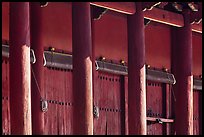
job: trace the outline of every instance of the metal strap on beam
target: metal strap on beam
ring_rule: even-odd
[[[128,67],[123,65],[110,63],[102,61],[96,61],[96,66],[97,70],[120,75],[128,75]],[[164,83],[175,84],[176,82],[176,81],[173,74],[157,70],[149,69],[147,69],[146,72],[147,75],[146,76],[147,80],[155,81]]]
[[[2,57],[9,58],[9,46],[4,44],[2,44]],[[35,54],[33,49],[30,49],[30,61],[33,65],[36,61]]]
[[[147,80],[155,81],[159,82],[173,84],[173,86],[176,82],[176,81],[173,74],[170,73],[157,70],[150,69],[146,69],[147,72],[146,73]]]
[[[44,66],[49,67],[59,68],[62,69],[72,69],[72,55],[61,53],[49,51],[44,51],[45,59],[46,62]]]
[[[118,64],[115,64],[107,62],[96,60],[95,62],[96,66],[96,70],[102,71],[115,74],[122,75],[126,75],[128,74],[128,70],[127,66],[122,65]]]
[[[2,44],[2,57],[9,58],[9,46],[7,45]]]
[[[72,69],[72,55],[68,54],[55,52],[49,51],[44,51],[44,57],[45,62],[44,66],[47,67],[51,67],[63,69]],[[121,75],[128,75],[128,67],[124,65],[107,62],[98,60],[95,61],[96,69],[96,70],[114,74]],[[164,83],[175,84],[176,81],[173,74],[170,73],[157,70],[149,69],[147,67],[146,72],[146,76],[147,80],[155,81]],[[202,81],[203,80],[194,78],[193,89],[198,90],[202,90]],[[7,45],[2,45],[2,57],[10,58],[9,57],[9,46]],[[34,51],[31,49],[31,63],[34,64],[36,60],[35,57]]]
[[[46,62],[45,66],[48,67],[53,67],[63,69],[72,69],[72,55],[61,53],[54,52],[50,51],[44,51]],[[96,69],[96,70],[105,72],[120,75],[126,75],[128,74],[128,70],[127,66],[119,64],[112,63],[98,60],[95,61]],[[173,74],[156,70],[147,69],[147,77],[146,75],[147,80],[155,81],[164,83],[175,84],[176,81]]]

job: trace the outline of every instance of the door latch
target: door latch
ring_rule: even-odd
[[[93,112],[94,118],[99,118],[99,108],[96,106],[93,107]]]
[[[45,112],[48,110],[48,104],[47,100],[42,99],[41,102],[41,109],[44,113]]]
[[[156,122],[160,124],[163,124],[163,120],[162,122],[161,119],[157,118],[159,119],[156,119]]]

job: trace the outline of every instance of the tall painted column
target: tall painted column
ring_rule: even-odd
[[[172,71],[175,76],[176,81],[177,81],[173,89],[175,93],[175,97],[176,99],[174,109],[175,107],[175,131],[177,135],[189,135],[193,134],[193,85],[192,64],[192,34],[190,20],[190,10],[188,9],[184,9],[183,13],[184,21],[184,27],[180,28],[172,28],[172,60],[171,58],[172,66]]]
[[[140,2],[136,2],[136,10],[135,14],[131,15],[128,15],[128,120],[129,134],[145,135],[146,133],[146,78],[145,57],[145,47],[144,26],[144,18],[142,8],[142,3]]]
[[[10,15],[9,36],[10,43],[9,56],[10,85],[10,102],[11,130],[11,134],[22,135],[28,135],[32,134],[31,115],[31,90],[30,75],[31,77],[30,70],[30,33],[29,2],[10,2]]]
[[[91,31],[92,45],[92,78],[93,80],[92,84],[93,98],[94,96],[94,87],[95,73],[96,69],[95,64],[95,37],[94,24],[95,20],[94,22],[94,11],[95,10],[91,9]]]
[[[43,39],[42,32],[42,23],[41,10],[40,3],[38,2],[32,2],[31,5],[31,17],[30,15],[31,23],[31,46],[35,53],[36,60],[35,64],[32,65],[31,80],[31,98],[32,104],[31,102],[32,110],[32,133],[35,135],[42,135],[44,131],[44,112],[41,111],[40,100],[41,102],[41,95],[43,98],[44,92],[43,79],[43,52],[42,37]]]
[[[92,50],[91,29],[91,20],[90,3],[88,2],[72,2],[72,38],[73,46],[72,44],[73,56],[73,85],[74,105],[74,109],[73,120],[74,118],[73,126],[73,130],[74,134],[84,134],[89,135],[93,134],[93,106],[92,85]]]
[[[91,34],[92,38],[91,36],[92,40],[92,94],[93,102],[93,106],[97,104],[94,103],[94,92],[95,94],[94,90],[95,91],[94,87],[95,85],[94,86],[95,82],[96,72],[95,59],[96,61],[95,54],[95,36],[94,23],[95,25],[94,16],[94,11],[91,7]],[[93,121],[93,127],[94,125],[94,119]]]

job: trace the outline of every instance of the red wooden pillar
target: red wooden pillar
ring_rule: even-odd
[[[88,2],[73,2],[72,5],[72,35],[73,47],[72,45],[73,53],[73,84],[74,106],[74,112],[73,116],[74,120],[73,125],[73,133],[76,134],[89,134],[89,135],[93,134],[93,115],[92,82],[92,60],[91,56],[92,52],[92,48],[91,43],[92,45],[91,34],[91,20],[90,3]]]
[[[192,36],[190,20],[190,11],[189,9],[185,9],[183,13],[184,19],[184,27],[180,28],[173,28],[172,39],[172,71],[175,76],[176,81],[177,81],[173,89],[175,92],[176,101],[174,106],[175,110],[175,128],[176,134],[188,135],[193,134],[193,86],[192,65]]]
[[[19,134],[23,135],[32,134],[31,117],[31,104],[30,71],[30,32],[29,9],[29,2],[10,2],[10,21],[9,30],[10,30],[9,34],[10,46],[10,58],[9,64],[10,64],[9,68],[10,74],[10,94],[11,124],[11,134]]]
[[[142,3],[140,2],[136,2],[136,10],[135,14],[131,15],[128,15],[128,120],[129,134],[138,134],[145,135],[146,133],[146,79],[145,58],[145,48],[144,27],[144,18],[142,8]]]
[[[91,34],[92,38],[91,36],[92,40],[92,77],[93,81],[92,84],[93,98],[94,96],[94,87],[95,73],[96,69],[95,64],[95,59],[96,61],[95,56],[95,38],[94,23],[94,10],[92,10],[91,13]],[[93,102],[94,104],[94,101]]]
[[[42,43],[42,37],[43,39],[42,33],[41,10],[40,3],[38,2],[32,2],[31,5],[31,46],[35,53],[36,61],[31,67],[32,67],[31,86],[31,98],[32,104],[31,102],[32,110],[32,132],[33,134],[42,135],[44,130],[44,112],[41,111],[40,103],[41,99],[41,94],[43,98],[43,94],[44,91],[43,86],[43,62],[43,51],[44,51]]]

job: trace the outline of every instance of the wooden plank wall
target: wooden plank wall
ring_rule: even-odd
[[[147,96],[147,116],[150,117],[164,118],[165,116],[165,108],[163,107],[164,101],[163,95],[165,91],[162,90],[162,84],[157,82],[147,81],[146,98]],[[162,124],[150,122],[147,122],[147,134],[150,135],[161,135],[163,134],[164,126]]]
[[[97,74],[95,78],[94,97],[94,105],[98,107],[99,109],[99,118],[94,118],[94,134],[97,135],[119,135],[124,134],[125,128],[124,126],[125,122],[124,112],[125,112],[124,102],[121,100],[124,100],[124,90],[122,84],[124,84],[122,78],[121,80],[121,76],[99,72],[97,72]]]
[[[127,105],[128,80],[127,76],[123,77],[115,75],[97,72],[95,77],[94,98],[94,104],[97,105],[101,108],[99,118],[94,120],[94,134],[128,134],[128,119],[127,114],[128,103]],[[44,79],[45,97],[49,102],[48,110],[45,114],[45,134],[72,134],[73,130],[72,125],[74,121],[72,118],[72,110],[74,106],[72,98],[72,74],[71,70],[67,71],[43,67],[45,75]],[[127,63],[127,15],[122,14],[111,11],[107,11],[100,19],[94,21],[95,47],[96,58],[103,56],[107,59],[119,62],[122,58]],[[57,2],[50,2],[49,5],[42,10],[43,20],[42,18],[43,38],[42,43],[45,49],[53,47],[64,52],[72,52],[72,44],[71,3],[66,4]],[[156,68],[161,69],[165,67],[170,70],[170,50],[171,42],[170,33],[171,27],[160,23],[151,22],[145,29],[146,59],[146,63]],[[2,62],[2,128],[3,134],[10,134],[9,88],[9,63],[4,60]],[[165,113],[164,100],[165,90],[161,88],[163,84],[147,81],[147,110],[150,108],[156,113],[165,117],[166,111]],[[200,75],[202,72],[202,39],[201,34],[193,33],[193,75]],[[194,94],[194,134],[201,134],[203,125],[198,123],[199,120],[202,121],[201,108],[201,97],[202,93],[197,91]],[[9,40],[9,3],[4,2],[2,5],[2,40]],[[166,134],[165,129],[165,125],[155,124],[151,124],[147,126],[148,128],[148,134]]]
[[[58,135],[69,135],[73,133],[73,117],[72,119],[73,113],[73,107],[72,84],[72,71],[70,70],[62,70],[50,68],[44,68],[44,83],[45,97],[48,101],[48,110],[45,114],[45,134]]]
[[[202,91],[196,90],[194,90],[193,95],[193,134],[196,135],[202,135]]]
[[[9,98],[9,64],[8,60],[4,59],[2,59],[2,134],[5,135],[10,135],[11,131],[10,126],[10,115]]]

